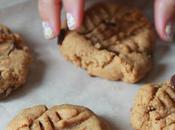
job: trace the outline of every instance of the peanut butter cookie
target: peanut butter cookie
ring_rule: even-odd
[[[144,77],[150,70],[152,66],[152,53],[154,45],[154,34],[147,19],[138,10],[127,7],[120,5],[105,3],[101,3],[93,6],[87,10],[85,15],[83,24],[79,31],[68,31],[65,27],[62,31],[62,37],[59,38],[61,54],[62,53],[66,59],[83,68],[86,69],[89,74],[93,76],[97,76],[111,80],[121,80],[127,82],[134,83],[138,81]]]
[[[135,101],[134,105],[132,109],[131,120],[132,125],[135,130],[175,130],[175,90],[174,86],[171,85],[170,82],[164,82],[166,83],[158,84],[150,84],[146,85],[139,90],[135,99]]]
[[[29,67],[29,65],[31,62],[31,55],[30,55],[28,47],[26,46],[24,41],[22,39],[17,33],[13,33],[10,29],[3,25],[0,25],[0,99],[5,97],[9,95],[12,91],[18,88],[25,83],[26,80]]]
[[[87,108],[80,106],[71,105],[65,104],[67,105],[59,105],[52,107],[48,109],[46,106],[42,105],[36,106],[26,109],[25,109],[16,116],[9,124],[6,130],[108,130],[107,126],[103,124],[100,120],[92,111]]]

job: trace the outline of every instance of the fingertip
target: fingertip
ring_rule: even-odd
[[[61,6],[59,2],[61,0],[39,0],[39,10],[42,21],[42,24],[44,36],[47,39],[52,39],[58,36],[60,32],[60,10]]]
[[[66,12],[67,23],[68,27],[70,30],[79,29],[81,25],[83,20],[84,8],[84,0],[78,0],[74,1],[70,0],[65,0],[63,1],[65,9],[67,13]]]
[[[172,41],[173,38],[175,33],[174,22],[174,18],[171,16],[174,16],[174,10],[173,8],[175,4],[175,1],[173,0],[166,1],[162,0],[156,0],[154,6],[155,19],[155,23],[156,29],[161,39],[165,41]]]
[[[59,17],[56,21],[56,18],[55,20],[53,19],[49,20],[53,27],[54,34],[54,38],[58,36],[60,32],[60,27],[61,29],[60,25],[61,27],[61,21]]]
[[[165,17],[163,15],[165,14],[160,13],[161,5],[162,7],[161,3],[157,0],[155,0],[154,9],[155,23],[155,25],[157,32],[159,35],[161,39],[166,40],[166,38],[164,32],[165,25],[165,21],[163,20],[166,20],[162,18]]]
[[[84,3],[85,5],[84,0],[80,0],[79,3],[79,9],[78,7],[77,11],[78,9],[76,18],[77,24],[77,29],[79,29],[83,21],[84,13]]]

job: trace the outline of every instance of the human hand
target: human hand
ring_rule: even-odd
[[[175,40],[175,0],[155,0],[155,8],[154,6],[155,14],[155,23],[156,29],[158,33],[161,38],[162,39],[166,41],[170,41]]]
[[[68,26],[70,30],[78,29],[80,26],[82,22],[84,9],[84,0],[47,0],[39,0],[39,10],[41,18],[42,18],[43,22],[42,21],[44,35],[46,39],[49,39],[57,37],[59,35],[61,26],[61,19],[60,21],[61,14],[62,2],[67,14],[66,14]]]
[[[155,6],[154,10],[155,14],[155,23],[156,29],[159,35],[163,40],[168,41],[172,41],[175,37],[175,0],[155,0]],[[46,39],[50,39],[58,36],[60,31],[61,22],[60,18],[61,6],[61,0],[39,0],[39,9],[42,20],[43,18],[43,22],[44,34]],[[72,30],[79,28],[82,22],[83,17],[84,5],[84,0],[62,0],[64,7],[67,13],[67,17],[68,25],[69,29]]]

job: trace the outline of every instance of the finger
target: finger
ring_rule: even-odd
[[[72,30],[80,28],[83,18],[84,8],[84,0],[63,0],[63,2],[65,9],[67,13],[66,15],[67,19],[67,23],[70,30]]]
[[[58,36],[60,29],[60,15],[61,5],[60,0],[39,0],[39,9],[40,15],[43,21],[42,23],[43,27],[43,32],[46,39],[50,39],[55,37]]]
[[[160,37],[164,40],[168,41],[172,41],[175,35],[175,16],[174,18],[175,10],[175,0],[155,0],[155,23],[157,31]]]

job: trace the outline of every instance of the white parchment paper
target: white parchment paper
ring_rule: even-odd
[[[175,45],[168,45],[165,43],[157,42],[154,59],[155,64],[151,73],[143,80],[139,83],[133,85],[115,81],[109,81],[102,79],[89,77],[85,71],[76,67],[63,59],[59,52],[56,44],[56,40],[52,40],[48,41],[43,38],[40,18],[39,18],[37,6],[37,0],[0,0],[0,23],[6,24],[8,26],[13,30],[22,34],[32,51],[33,55],[33,62],[27,83],[24,87],[15,92],[7,99],[3,101],[0,101],[0,130],[4,130],[7,124],[21,109],[38,104],[44,104],[51,106],[56,104],[67,103],[83,105],[88,107],[106,120],[110,125],[112,130],[132,130],[129,119],[130,111],[133,102],[134,96],[139,87],[148,82],[160,82],[168,79],[175,71],[175,62],[174,58],[175,54]],[[152,21],[152,0],[129,0],[125,3],[128,4],[133,5],[141,8]],[[93,3],[93,0],[88,0],[86,4]]]

